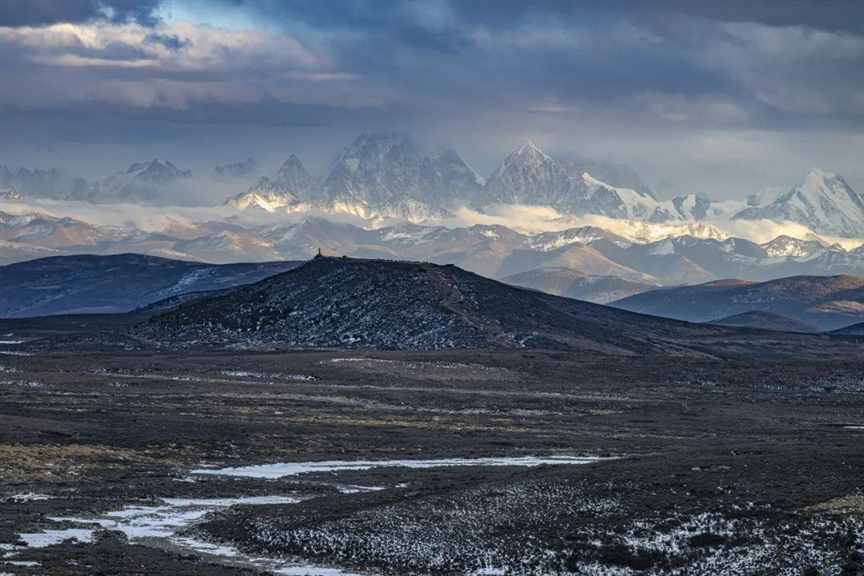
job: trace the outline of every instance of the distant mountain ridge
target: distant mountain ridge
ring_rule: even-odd
[[[303,176],[302,182],[280,175],[263,179],[248,191],[229,199],[228,203],[240,210],[255,207],[271,212],[282,210],[295,211],[308,207],[357,215],[365,218],[394,217],[418,222],[428,218],[446,216],[449,210],[466,206],[482,211],[501,205],[543,206],[573,216],[593,215],[652,223],[699,222],[721,219],[790,221],[801,224],[818,233],[850,237],[864,237],[864,197],[856,192],[838,175],[821,170],[812,170],[806,177],[804,183],[781,195],[752,201],[758,203],[746,207],[743,202],[716,202],[695,193],[660,201],[632,170],[612,164],[585,160],[557,160],[530,141],[507,155],[491,175],[484,181],[453,149],[426,156],[422,155],[410,137],[396,133],[364,133],[343,150],[326,175],[315,182],[294,154],[289,160]]]
[[[62,218],[42,213],[9,214],[0,211],[0,265],[44,256],[76,254],[111,254],[131,252],[163,257],[219,263],[308,259],[323,248],[325,254],[377,258],[423,260],[443,264],[451,263],[491,278],[501,278],[543,268],[566,268],[587,276],[615,276],[629,282],[664,285],[697,284],[730,277],[758,281],[801,275],[864,275],[864,247],[851,250],[816,240],[799,240],[784,236],[762,244],[738,238],[700,238],[687,235],[637,242],[593,225],[526,235],[501,225],[478,225],[462,228],[404,223],[372,228],[316,217],[305,217],[294,222],[257,225],[235,221],[186,222],[169,220],[162,229],[149,231],[127,226],[96,225],[71,218]]]
[[[615,307],[635,312],[694,322],[709,322],[721,318],[756,312],[780,315],[824,331],[832,330],[864,320],[864,277],[841,275],[837,276],[796,276],[763,282],[747,282],[736,280],[727,280],[696,285],[660,289],[641,293],[612,303]]]
[[[309,206],[357,215],[363,217],[384,216],[421,220],[427,217],[445,215],[447,208],[470,202],[482,184],[482,180],[454,150],[444,150],[431,155],[422,155],[411,139],[403,135],[392,133],[363,133],[343,150],[324,178],[319,181],[309,174],[298,157],[292,154],[274,177],[262,179],[248,191],[228,200],[228,204],[238,209],[257,208],[270,212],[281,209],[290,211]]]
[[[285,163],[293,165],[293,173],[303,174],[302,182],[283,176],[284,168],[274,177],[263,178],[249,190],[228,200],[228,204],[238,209],[259,208],[271,213],[280,210],[294,211],[309,206],[366,217],[393,217],[419,221],[426,218],[446,216],[449,210],[467,205],[482,210],[497,204],[519,204],[551,207],[565,214],[595,214],[618,218],[634,218],[652,221],[665,221],[686,218],[672,204],[659,202],[634,172],[614,164],[578,160],[563,162],[554,159],[530,142],[508,155],[488,180],[484,180],[452,148],[424,156],[410,137],[396,133],[364,133],[343,150],[326,175],[317,183],[294,154]],[[619,181],[633,183],[638,189],[616,187],[588,174],[589,168]]]
[[[200,291],[217,290],[255,282],[298,266],[297,262],[280,262],[253,264],[212,265],[131,254],[106,256],[73,256],[45,258],[0,267],[0,318],[89,313],[117,313],[130,311],[167,298],[176,297]]]
[[[637,282],[626,280],[617,276],[602,276],[586,275],[572,268],[555,267],[535,269],[505,277],[502,281],[509,284],[537,290],[554,295],[582,300],[599,304],[606,304],[643,292],[656,289],[656,285]]]
[[[636,225],[674,224],[694,227],[733,226],[732,221],[769,220],[799,224],[816,234],[864,239],[864,196],[855,191],[840,175],[819,169],[809,171],[802,183],[786,191],[751,195],[748,200],[715,201],[693,192],[660,201],[635,171],[623,165],[581,158],[555,158],[530,141],[507,154],[488,178],[481,177],[453,148],[427,153],[406,134],[387,132],[365,132],[348,144],[322,174],[311,175],[297,154],[291,154],[276,173],[260,177],[250,186],[250,181],[259,175],[256,162],[252,159],[215,166],[210,174],[220,184],[213,190],[236,189],[225,203],[240,211],[259,210],[272,214],[304,212],[355,216],[366,220],[393,219],[417,223],[448,219],[466,207],[489,215],[513,205],[548,208],[565,217],[599,216]],[[117,202],[148,205],[203,205],[212,180],[199,178],[167,159],[138,162],[105,178],[90,181],[54,170],[0,167],[0,201],[46,198],[101,203]]]

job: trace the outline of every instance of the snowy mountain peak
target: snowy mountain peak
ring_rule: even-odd
[[[314,183],[314,178],[310,175],[301,161],[295,154],[291,154],[287,160],[282,165],[276,175],[276,181],[284,185],[284,186],[297,192],[301,192],[309,189]]]
[[[824,252],[826,248],[819,242],[815,240],[805,240],[794,238],[786,235],[782,235],[769,242],[762,245],[768,255],[772,257],[783,257],[806,258],[816,256]]]
[[[158,159],[154,159],[148,162],[133,163],[127,170],[126,174],[138,180],[160,184],[168,183],[181,178],[191,178],[192,174],[190,170],[181,170],[170,161],[163,162]]]
[[[510,154],[505,162],[509,161],[516,161],[524,163],[535,163],[556,162],[531,140],[529,140],[519,148]]]
[[[508,155],[488,180],[485,193],[485,203],[540,205],[554,206],[566,184],[567,172],[561,164],[546,154],[532,143],[528,142]]]
[[[819,169],[813,169],[806,176],[802,189],[813,194],[847,195],[851,192],[854,193],[844,179],[835,173]]]
[[[278,210],[298,205],[308,198],[316,183],[314,178],[308,173],[300,160],[295,154],[291,154],[273,178],[262,177],[246,192],[229,199],[226,203],[240,210],[245,210],[249,208],[258,208],[272,213]]]
[[[768,219],[778,221],[790,221],[800,223],[818,233],[849,237],[864,237],[864,197],[852,189],[842,177],[834,173],[816,168],[808,173],[802,184],[784,193],[778,195],[767,204],[749,207],[735,215],[736,219]]]

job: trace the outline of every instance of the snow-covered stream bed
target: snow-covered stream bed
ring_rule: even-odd
[[[461,466],[508,466],[531,467],[546,465],[563,465],[588,464],[600,460],[595,457],[552,456],[546,457],[525,456],[521,457],[460,458],[420,460],[410,459],[391,460],[298,462],[292,463],[279,463],[242,467],[215,469],[201,469],[193,470],[192,474],[231,476],[252,478],[275,479],[315,472],[332,472],[366,470],[377,468],[399,468],[422,469]]]
[[[0,568],[4,562],[12,563],[20,552],[32,548],[41,548],[72,540],[82,543],[93,542],[98,530],[120,531],[133,543],[168,545],[203,554],[234,563],[254,566],[288,576],[356,576],[337,568],[322,567],[279,559],[248,556],[231,546],[212,543],[183,535],[183,531],[199,522],[208,514],[234,506],[293,504],[306,499],[301,496],[272,495],[229,498],[187,499],[164,498],[152,505],[130,505],[118,510],[91,517],[48,517],[50,521],[58,524],[57,528],[34,533],[20,533],[19,538],[27,546],[16,547],[6,546],[0,550]],[[323,461],[315,462],[281,463],[232,468],[192,470],[191,474],[203,477],[215,475],[269,479],[319,472],[335,472],[379,468],[408,468],[421,469],[460,466],[515,466],[528,467],[544,465],[580,465],[595,462],[600,458],[559,456],[545,457],[526,456],[507,458],[455,458],[424,460]],[[336,483],[340,492],[349,494],[377,489]]]

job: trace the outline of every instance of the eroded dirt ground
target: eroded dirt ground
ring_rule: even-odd
[[[864,526],[864,362],[751,363],[592,357],[556,353],[488,352],[417,354],[322,351],[272,354],[0,356],[0,574],[253,574],[262,570],[237,558],[201,554],[163,538],[132,538],[103,529],[86,542],[70,540],[41,547],[23,545],[21,534],[93,528],[68,519],[96,517],[132,506],[155,506],[167,499],[204,499],[298,495],[299,502],[230,506],[183,525],[180,535],[235,548],[252,557],[287,558],[368,574],[484,574],[488,573],[659,574],[860,574]],[[557,455],[605,457],[593,464],[530,467],[389,468],[266,479],[193,474],[191,470],[296,461]]]

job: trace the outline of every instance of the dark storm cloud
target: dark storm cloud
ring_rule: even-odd
[[[399,1],[383,0],[344,0],[336,2],[324,2],[316,0],[211,0],[226,5],[247,8],[320,27],[362,28],[409,37],[420,29],[418,37],[423,44],[428,30],[417,18],[425,13],[429,17],[436,11],[452,15],[456,23],[508,29],[534,18],[552,16],[574,24],[581,20],[600,18],[635,17],[663,20],[672,13],[728,22],[749,22],[773,26],[799,26],[830,31],[864,32],[864,5],[858,0],[726,0],[721,2],[682,0],[608,0],[601,2],[593,0],[449,0]],[[459,44],[459,34],[448,36]],[[438,35],[439,40],[447,40],[448,35]],[[441,43],[431,42],[433,46]]]
[[[0,84],[0,114],[37,138],[60,132],[70,140],[107,142],[168,141],[208,126],[248,126],[248,146],[238,140],[238,158],[254,154],[263,126],[318,129],[327,142],[357,129],[409,128],[421,133],[436,132],[458,148],[507,147],[526,137],[539,137],[584,155],[641,155],[645,165],[682,141],[683,155],[698,152],[684,169],[697,174],[707,165],[721,175],[749,160],[791,167],[783,149],[828,131],[859,135],[864,126],[864,2],[843,0],[727,0],[721,3],[686,0],[319,0],[160,0],[0,0],[0,27],[72,22],[90,28],[78,38],[51,39],[33,30],[0,29],[0,66],[11,73]],[[504,150],[494,149],[480,162],[490,168]],[[112,26],[108,20],[150,26]],[[832,150],[829,138],[821,151]]]
[[[117,22],[134,21],[144,24],[152,25],[156,23],[155,12],[162,0],[3,0],[0,4],[0,26],[34,26],[67,22],[75,23],[104,18],[109,18]]]
[[[643,92],[662,92],[695,96],[710,94],[727,97],[756,115],[764,108],[783,108],[784,103],[756,89],[759,75],[770,77],[780,91],[794,88],[796,78],[811,92],[817,86],[830,92],[832,77],[839,92],[849,90],[849,78],[858,83],[862,75],[858,60],[844,60],[831,53],[831,48],[810,54],[823,65],[816,67],[781,54],[761,54],[763,37],[747,38],[747,29],[731,35],[723,26],[748,23],[770,27],[796,26],[808,32],[857,33],[864,29],[864,3],[850,0],[791,0],[779,3],[775,0],[728,0],[724,2],[694,2],[687,0],[608,0],[604,1],[552,0],[529,2],[522,0],[344,0],[336,3],[311,0],[202,0],[202,5],[216,3],[249,10],[293,32],[324,34],[340,65],[399,90],[420,92],[414,102],[436,100],[441,107],[464,106],[466,97],[493,96],[501,100],[518,93],[517,99],[598,100],[605,101]],[[791,33],[771,40],[777,43],[829,44],[805,35],[803,43]],[[750,68],[734,60],[736,48],[753,61]],[[715,54],[728,59],[718,63]],[[802,47],[789,46],[793,54]]]

